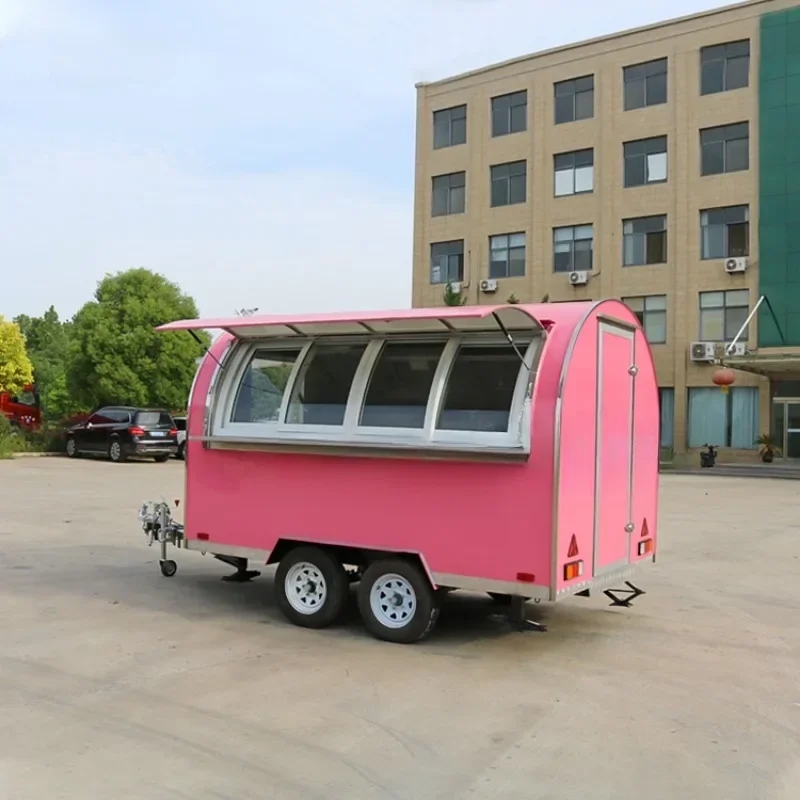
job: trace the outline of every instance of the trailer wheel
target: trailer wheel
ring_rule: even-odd
[[[398,558],[375,562],[367,568],[359,584],[358,603],[363,622],[369,633],[376,638],[389,642],[409,644],[422,639],[433,630],[439,615],[439,600],[427,577],[420,568],[406,560]]]
[[[280,560],[275,577],[276,601],[281,611],[288,620],[298,626],[319,629],[331,625],[342,615],[349,597],[349,580],[341,563],[329,552],[321,548],[309,546],[301,546],[290,551]]]

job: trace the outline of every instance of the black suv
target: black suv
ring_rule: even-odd
[[[70,427],[66,432],[66,452],[69,457],[75,457],[82,454],[107,456],[111,461],[121,462],[132,456],[139,457],[152,457],[158,462],[164,462],[178,451],[178,431],[170,413],[162,409],[146,409],[123,406],[108,406],[97,410],[86,420]]]

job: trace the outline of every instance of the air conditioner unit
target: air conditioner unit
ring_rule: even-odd
[[[715,342],[692,342],[690,345],[690,359],[694,362],[713,362],[715,358]]]
[[[570,285],[575,286],[584,285],[588,284],[590,272],[586,271],[571,271],[568,278]]]
[[[747,351],[747,346],[746,342],[737,342],[731,347],[730,345],[726,345],[724,350],[725,356],[745,356]]]
[[[496,279],[482,279],[480,282],[480,290],[485,293],[491,293],[496,292],[498,287],[498,283]]]
[[[735,258],[730,258],[725,261],[724,267],[726,272],[730,274],[737,273],[744,273],[747,268],[747,258],[743,257],[737,257]]]

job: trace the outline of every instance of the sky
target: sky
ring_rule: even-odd
[[[253,0],[0,0],[0,315],[40,314],[52,304],[67,319],[89,300],[103,274],[140,266],[160,272],[196,299],[202,316],[227,316],[242,308],[257,308],[264,314],[409,307],[411,295],[415,82],[435,80],[501,60],[718,6],[707,0],[561,0],[556,4],[539,0]]]

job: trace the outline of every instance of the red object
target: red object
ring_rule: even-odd
[[[535,575],[531,573],[523,572],[518,572],[516,578],[517,581],[529,583],[535,583]]]
[[[169,436],[172,437],[177,436],[178,432],[178,429],[173,427],[174,428],[171,428],[169,432]]]
[[[726,368],[721,368],[716,371],[712,377],[712,382],[716,385],[722,387],[728,387],[735,383],[736,376],[733,370]]]
[[[576,536],[573,534],[569,547],[567,555],[568,558],[573,558],[579,555],[579,551]]]
[[[646,519],[644,519],[641,532],[641,538],[645,538],[649,536],[649,529],[648,524]]]
[[[129,428],[129,433],[133,436],[141,436],[145,435],[145,431],[140,427],[134,426]]]
[[[19,425],[23,430],[34,431],[39,430],[41,423],[40,399],[34,383],[24,387],[18,395],[12,395],[7,392],[0,392],[0,412],[14,424]]]

